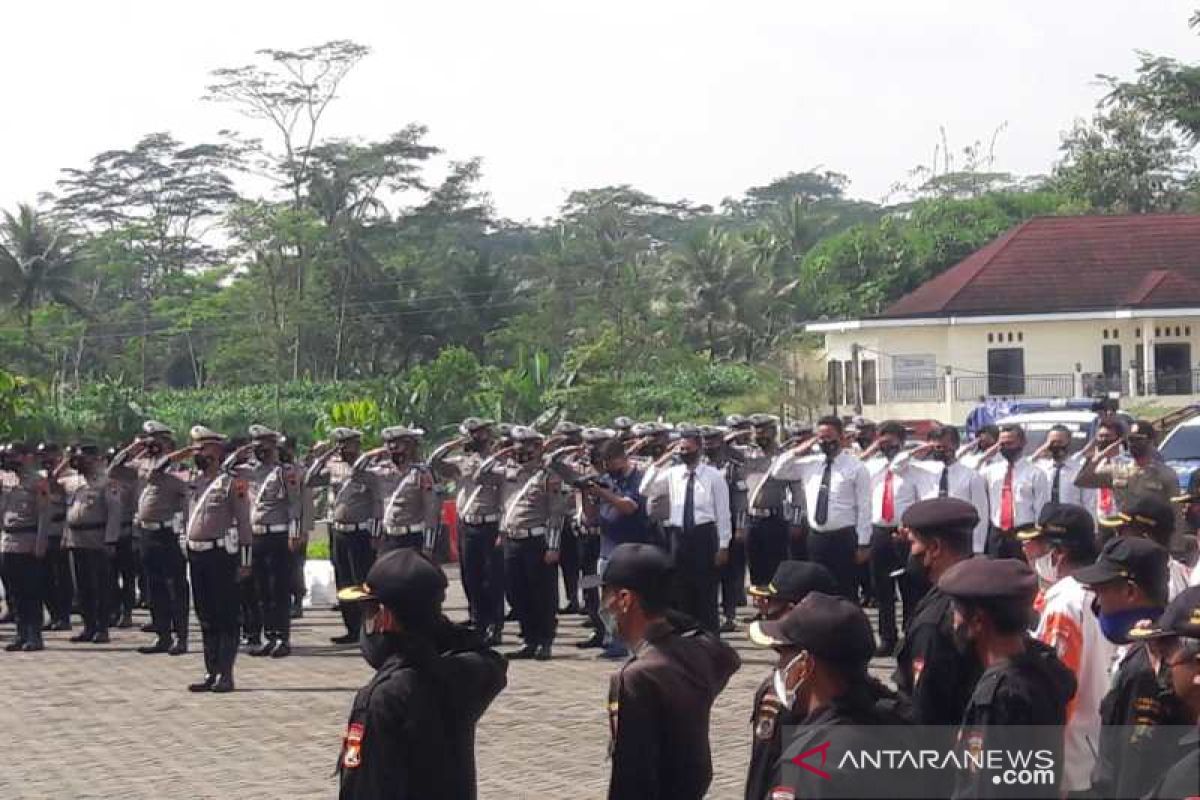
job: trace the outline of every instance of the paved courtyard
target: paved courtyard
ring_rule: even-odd
[[[340,632],[340,616],[319,607],[295,622],[294,656],[280,661],[239,656],[236,694],[192,696],[183,688],[202,672],[197,630],[192,654],[180,657],[138,655],[132,648],[152,638],[136,629],[114,631],[112,644],[68,644],[66,633],[48,634],[46,651],[36,654],[0,653],[0,729],[6,742],[0,774],[0,798],[328,798],[336,795],[334,768],[350,700],[371,672],[354,647],[330,646],[329,637]],[[564,618],[552,663],[514,662],[509,669],[509,685],[482,720],[477,743],[480,798],[603,798],[608,776],[606,701],[608,678],[616,666],[572,645],[586,636],[581,617]],[[755,649],[740,632],[731,638],[744,663],[716,704],[711,731],[715,772],[711,798],[740,798],[748,753],[748,717],[754,687],[770,671],[771,655]],[[453,570],[448,614],[463,619],[465,603]],[[12,626],[2,626],[0,636],[11,641]]]

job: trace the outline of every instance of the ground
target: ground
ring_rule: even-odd
[[[24,798],[327,798],[336,796],[335,763],[352,695],[371,673],[355,647],[330,646],[329,637],[342,631],[338,614],[319,607],[295,622],[294,655],[281,661],[238,656],[236,693],[228,695],[192,695],[183,688],[203,672],[197,630],[193,652],[181,657],[139,655],[132,649],[153,637],[135,629],[114,631],[110,645],[70,644],[65,633],[48,634],[46,651],[37,654],[0,653],[5,688],[0,697],[0,730],[6,735],[5,762],[0,772],[0,798]],[[479,798],[603,798],[608,779],[606,699],[609,675],[618,666],[572,646],[584,637],[580,616],[563,620],[553,662],[513,662],[507,687],[482,720],[477,739]],[[712,798],[740,798],[748,756],[750,702],[756,685],[771,671],[771,659],[739,633],[730,637],[744,663],[715,705],[710,734],[714,756]],[[448,615],[460,620],[466,607],[453,570]],[[12,626],[2,626],[0,636],[11,641]]]

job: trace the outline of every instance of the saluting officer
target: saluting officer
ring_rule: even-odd
[[[581,614],[580,600],[579,522],[582,499],[580,491],[564,483],[563,487],[569,511],[565,516],[560,541],[560,554],[559,567],[567,603],[557,610],[559,614]],[[581,426],[568,420],[562,420],[556,424],[547,445],[552,449],[559,447],[579,447],[583,442]],[[592,466],[586,457],[586,452],[574,452],[564,457],[563,462],[580,475],[592,472]]]
[[[251,500],[247,481],[237,476],[231,467],[221,463],[227,450],[225,437],[203,426],[195,426],[190,431],[191,445],[164,458],[156,469],[166,474],[170,466],[191,458],[197,471],[192,483],[186,528],[186,538],[196,613],[201,628],[205,668],[204,680],[187,686],[190,692],[231,692],[235,688],[233,670],[239,643],[239,581],[251,574],[253,536],[251,522]]]
[[[469,417],[459,425],[459,437],[436,448],[430,457],[430,466],[439,480],[453,480],[456,490],[456,508],[460,534],[460,571],[471,623],[490,645],[501,644],[504,618],[504,553],[499,529],[503,476],[495,471],[482,469],[492,447],[492,420]]]
[[[62,486],[67,502],[66,531],[63,544],[70,550],[85,630],[70,638],[71,642],[109,643],[109,621],[111,594],[111,558],[120,534],[121,516],[121,490],[115,482],[110,482],[99,464],[99,450],[94,444],[77,444],[68,450],[69,457],[60,463],[50,480]],[[75,471],[64,477],[68,467]]]
[[[803,717],[790,701],[785,703],[775,685],[775,674],[773,670],[760,684],[755,694],[751,721],[752,747],[745,794],[747,800],[761,800],[766,797],[772,770],[782,753],[782,733],[786,726],[799,724]],[[807,561],[782,561],[767,586],[749,588],[761,610],[761,620],[779,620],[813,591],[836,595],[837,586],[833,576],[822,566]]]
[[[136,482],[115,478],[110,474],[110,480],[120,493],[121,520],[119,537],[115,547],[111,552],[110,585],[109,589],[111,594],[109,623],[112,627],[127,628],[132,627],[132,612],[137,600],[137,544],[133,527],[139,491]],[[114,446],[105,450],[104,463],[109,465],[118,452]]]
[[[504,494],[504,508],[500,526],[505,538],[505,570],[514,610],[520,623],[524,646],[508,658],[549,660],[556,627],[556,566],[559,560],[559,535],[566,510],[561,479],[554,471],[556,453],[543,460],[544,438],[534,428],[519,426],[513,429],[513,449],[499,451],[496,456],[515,459],[515,469],[508,471]]]
[[[248,449],[254,458],[246,464],[230,465],[238,476],[246,481],[250,492],[254,555],[252,572],[258,600],[262,605],[264,643],[248,653],[253,656],[287,657],[290,653],[290,619],[292,576],[292,550],[302,542],[301,522],[303,503],[300,472],[292,465],[281,462],[279,455],[279,433],[258,424],[249,427],[250,443],[239,450],[236,456],[245,456]]]
[[[702,426],[704,461],[722,472],[728,488],[733,535],[729,544],[729,559],[719,570],[722,621],[719,632],[733,632],[736,628],[736,615],[738,607],[746,602],[745,578],[746,566],[747,485],[742,463],[731,457],[730,450],[725,440],[726,431],[716,426]]]
[[[1063,735],[1067,705],[1077,689],[1075,678],[1058,658],[1053,649],[1032,638],[1028,630],[1037,583],[1036,574],[1024,561],[1008,558],[970,559],[955,564],[938,580],[938,587],[952,598],[956,639],[969,647],[984,669],[965,709],[955,745],[963,766],[957,772],[953,797],[1027,797],[1029,788],[999,780],[999,772],[970,761],[967,754],[997,750],[1008,752],[1050,750],[1055,765],[1062,765]]]
[[[315,458],[304,476],[304,486],[309,489],[327,487],[335,582],[339,589],[362,583],[375,560],[376,515],[379,502],[375,495],[374,478],[360,466],[362,432],[339,426],[331,431],[331,444],[320,443],[315,449]],[[338,603],[347,633],[330,638],[335,644],[356,643],[361,628],[360,607],[352,603]]]
[[[149,419],[143,426],[143,433],[128,447],[117,453],[109,466],[109,476],[138,487],[135,522],[141,546],[148,589],[152,624],[158,639],[153,645],[137,648],[143,654],[168,653],[176,656],[186,653],[188,648],[189,590],[185,557],[179,546],[179,535],[175,520],[186,508],[190,487],[185,479],[169,471],[158,468],[166,454],[173,451],[172,431],[161,423]]]
[[[596,515],[599,511],[597,498],[593,492],[579,493],[579,504],[576,510],[576,518],[579,542],[581,579],[597,574],[603,545],[602,533],[603,527]],[[608,429],[590,427],[584,429],[582,436],[586,451],[586,459],[592,475],[600,475],[608,469],[604,452],[605,444],[616,438],[615,431]],[[589,618],[583,625],[592,629],[594,634],[587,640],[576,644],[580,648],[604,646],[604,628],[599,612],[599,588],[587,588],[582,589],[585,612]]]
[[[45,605],[51,621],[42,630],[63,631],[71,630],[70,617],[75,593],[69,552],[63,545],[66,515],[66,501],[60,485],[47,480],[49,492],[47,500],[48,510],[48,542],[45,563],[46,580]],[[62,449],[56,442],[42,442],[37,449],[41,477],[48,479],[61,459]]]
[[[46,480],[38,473],[36,454],[30,445],[20,442],[8,446],[0,466],[0,563],[10,607],[14,610],[16,633],[13,641],[4,648],[8,652],[42,650],[42,611],[45,583],[44,561],[48,543],[49,489]]]
[[[731,441],[732,458],[741,462],[741,470],[746,484],[748,525],[745,538],[745,547],[751,584],[761,586],[769,581],[779,563],[787,558],[789,538],[788,524],[783,515],[785,484],[770,475],[770,468],[778,453],[778,418],[768,414],[759,413],[749,416],[751,442],[740,445],[739,440],[747,431],[737,431]]]
[[[440,517],[440,505],[436,494],[433,474],[428,466],[419,461],[419,446],[424,434],[423,429],[400,426],[385,428],[382,434],[384,446],[368,452],[364,457],[374,463],[370,468],[377,482],[377,494],[382,504],[380,511],[384,535],[380,543],[380,554],[401,548],[422,549],[433,553],[434,545],[433,539]]]

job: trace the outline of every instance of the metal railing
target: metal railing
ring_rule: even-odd
[[[945,398],[945,380],[941,377],[934,376],[930,377],[880,379],[878,383],[881,402],[942,402]]]
[[[969,376],[959,376],[954,378],[954,398],[959,401],[973,401],[982,396],[993,397],[1033,397],[1068,398],[1075,395],[1075,379],[1073,373],[1058,373],[1054,374],[1008,375],[997,374]]]

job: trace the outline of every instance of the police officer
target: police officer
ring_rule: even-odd
[[[419,460],[419,449],[424,433],[423,429],[398,426],[383,429],[382,436],[384,446],[368,452],[365,457],[374,464],[370,467],[377,483],[377,494],[381,503],[380,515],[384,534],[380,542],[380,553],[403,548],[433,551],[433,537],[440,519],[440,506],[435,489],[435,481],[430,468]]]
[[[579,511],[582,500],[579,491],[564,483],[563,490],[566,494],[569,511],[565,516],[560,541],[560,556],[559,567],[567,603],[557,611],[561,615],[570,614],[575,615],[583,613],[579,601],[580,594],[579,585],[581,572],[579,560]],[[551,432],[551,437],[547,444],[548,449],[562,447],[579,447],[583,442],[583,427],[566,419],[557,423]],[[592,466],[586,457],[586,452],[577,452],[566,455],[562,461],[578,473],[585,474],[592,471]]]
[[[492,448],[492,420],[469,417],[459,425],[459,437],[436,448],[430,457],[430,467],[439,480],[451,480],[455,483],[457,516],[460,533],[460,570],[471,624],[492,645],[501,644],[504,618],[504,553],[499,529],[503,476],[492,469],[481,469]]]
[[[505,574],[525,645],[518,651],[509,655],[509,659],[526,659],[549,660],[556,627],[556,568],[559,558],[559,534],[566,510],[561,479],[553,468],[561,451],[543,457],[545,439],[534,428],[519,426],[512,431],[514,442],[512,449],[499,451],[496,456],[514,459],[513,468],[506,473],[501,530],[504,536]]]
[[[952,598],[956,641],[970,649],[984,669],[967,703],[955,745],[963,767],[957,771],[953,797],[1026,797],[1029,788],[997,780],[999,773],[966,758],[968,753],[994,751],[1050,751],[1056,765],[1062,765],[1063,735],[1067,705],[1076,690],[1075,678],[1049,647],[1031,637],[1028,630],[1037,583],[1036,575],[1024,561],[1008,558],[964,560],[951,567],[937,581],[941,591]]]
[[[67,456],[52,473],[50,482],[61,485],[67,504],[66,529],[63,543],[70,552],[85,629],[69,639],[73,642],[109,643],[109,621],[111,594],[111,559],[120,535],[121,517],[121,491],[119,485],[109,481],[106,472],[100,468],[99,450],[94,444],[83,443],[68,449]],[[66,476],[68,468],[74,471]]]
[[[1123,536],[1108,540],[1094,564],[1077,570],[1072,577],[1095,592],[1102,634],[1119,647],[1111,688],[1100,704],[1101,732],[1092,779],[1093,795],[1100,797],[1141,797],[1176,759],[1176,737],[1169,726],[1186,725],[1174,703],[1165,702],[1149,648],[1130,634],[1142,622],[1159,618],[1167,601],[1167,551],[1149,539]]]
[[[628,443],[634,439],[633,429],[635,424],[633,420],[626,416],[618,416],[613,420],[612,427],[616,438],[623,443]]]
[[[45,559],[48,543],[49,490],[46,481],[38,472],[37,457],[33,447],[22,441],[6,447],[0,468],[0,568],[8,594],[9,604],[14,611],[16,635],[4,650],[32,652],[43,649],[42,632],[42,612],[45,584]]]
[[[736,615],[738,607],[746,602],[745,580],[746,566],[747,486],[743,463],[732,456],[728,445],[725,440],[726,432],[723,428],[715,426],[702,426],[704,461],[723,473],[728,488],[733,533],[729,546],[729,558],[725,565],[721,567],[719,576],[722,614],[721,632],[732,632],[736,630]]]
[[[142,654],[168,653],[176,656],[186,653],[188,648],[189,589],[186,560],[180,548],[176,519],[186,508],[190,487],[186,478],[166,469],[159,469],[162,459],[174,450],[171,430],[163,424],[150,420],[143,424],[143,433],[130,446],[117,453],[109,466],[109,477],[138,487],[135,520],[148,586],[152,624],[156,635],[156,643],[137,649]]]
[[[203,426],[195,426],[190,431],[191,445],[168,455],[156,468],[165,473],[171,465],[191,459],[197,471],[191,486],[191,494],[187,512],[186,539],[196,615],[201,627],[205,669],[204,679],[187,687],[190,692],[231,692],[235,688],[233,670],[239,643],[239,579],[244,580],[251,574],[253,537],[251,521],[251,500],[248,482],[237,475],[228,460],[222,464],[227,449],[225,437]]]
[[[1153,800],[1178,800],[1195,796],[1200,785],[1200,730],[1196,726],[1200,718],[1200,587],[1191,587],[1173,599],[1160,618],[1149,625],[1135,627],[1131,634],[1135,640],[1148,641],[1159,666],[1160,682],[1164,691],[1169,690],[1169,700],[1178,706],[1181,717],[1191,724],[1187,734],[1177,743],[1181,757],[1166,772],[1147,796]]]
[[[249,651],[249,655],[282,658],[290,654],[290,617],[292,578],[292,551],[302,543],[301,521],[302,509],[301,473],[293,465],[282,462],[279,453],[280,433],[255,423],[248,430],[250,442],[239,449],[228,465],[249,487],[254,556],[252,573],[255,593],[262,609],[263,644]],[[237,460],[251,455],[249,462],[237,465]]]
[[[782,752],[781,740],[785,726],[798,724],[802,719],[791,705],[785,705],[774,687],[774,673],[763,680],[755,694],[751,721],[752,747],[745,794],[747,800],[761,800],[766,794],[771,773]],[[781,562],[770,582],[765,587],[751,587],[750,591],[761,611],[761,618],[765,620],[779,620],[813,591],[835,595],[837,586],[833,576],[822,566],[808,562],[790,560]]]
[[[896,730],[906,724],[896,710],[895,696],[868,674],[868,664],[876,646],[869,622],[861,607],[844,597],[813,591],[780,619],[754,622],[748,631],[752,644],[774,649],[779,657],[770,683],[781,709],[772,724],[789,724],[780,748],[781,756],[771,765],[765,791],[754,796],[768,800],[779,798],[872,797],[882,787],[869,783],[875,776],[867,770],[843,769],[819,756],[812,764],[823,768],[824,776],[802,769],[795,760],[811,752],[843,753],[861,748],[867,740],[864,728],[888,729],[871,743],[880,749],[891,749],[901,742]],[[889,797],[914,796],[910,773],[894,770],[887,775]],[[763,735],[772,726],[765,716]]]
[[[603,546],[602,532],[603,526],[597,515],[599,508],[598,498],[591,492],[579,493],[579,503],[576,512],[581,578],[597,575]],[[609,429],[589,427],[584,429],[582,436],[586,449],[586,461],[590,466],[590,474],[599,475],[609,468],[605,454],[606,443],[616,438],[615,432]],[[593,630],[593,635],[587,640],[575,644],[581,649],[604,646],[604,628],[599,613],[599,589],[586,587],[582,589],[585,612],[588,618],[582,625]],[[621,476],[608,475],[608,480],[620,480]]]
[[[789,539],[788,523],[783,514],[785,484],[770,475],[770,468],[778,453],[778,419],[772,415],[759,413],[749,416],[751,441],[743,446],[736,439],[731,442],[732,457],[741,463],[741,471],[747,486],[746,512],[748,516],[745,546],[751,584],[761,586],[769,581],[779,563],[787,558]],[[737,431],[741,436],[746,431]]]
[[[375,559],[374,541],[377,530],[376,510],[380,504],[375,495],[374,481],[363,469],[355,467],[361,456],[362,431],[338,426],[332,430],[330,443],[319,443],[314,448],[314,458],[304,477],[305,489],[327,488],[327,507],[329,515],[335,583],[339,589],[362,583]],[[330,638],[337,645],[357,642],[361,625],[358,605],[338,603],[346,633]]]
[[[706,794],[712,774],[708,724],[713,703],[741,662],[736,652],[715,635],[672,613],[668,607],[671,566],[667,555],[654,545],[626,543],[614,548],[602,577],[602,608],[614,621],[616,631],[633,655],[611,679],[609,697],[611,775],[608,796],[611,800],[697,800]]]
[[[48,541],[45,562],[46,585],[45,594],[45,604],[50,621],[42,630],[63,631],[71,630],[70,616],[74,599],[74,586],[69,553],[63,545],[66,515],[66,505],[65,496],[58,484],[47,481],[48,487],[47,503],[48,507]],[[42,442],[37,449],[41,477],[48,479],[61,459],[62,449],[56,442]]]
[[[137,507],[139,491],[136,480],[124,480],[109,473],[110,480],[120,493],[121,522],[119,539],[112,553],[110,574],[111,578],[110,625],[119,628],[132,628],[132,612],[137,602],[138,542],[135,538],[134,517]],[[119,452],[115,447],[109,447],[105,453],[105,461],[109,466]]]
[[[383,554],[370,569],[365,584],[339,591],[339,602],[363,605],[362,655],[376,671],[368,684],[356,693],[338,759],[341,800],[379,800],[383,798],[449,798],[469,800],[476,796],[475,727],[489,705],[506,685],[506,663],[484,645],[475,632],[449,622],[441,612],[447,581],[441,570],[418,551],[409,547]]]

